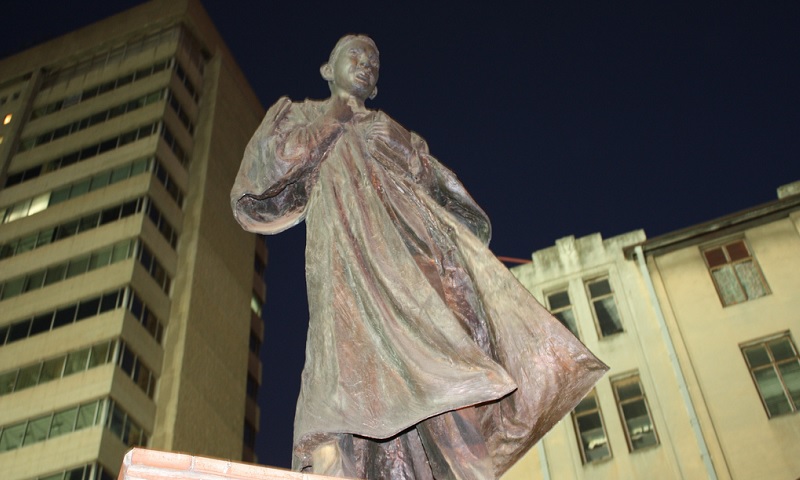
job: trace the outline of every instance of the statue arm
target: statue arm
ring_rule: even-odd
[[[304,219],[307,199],[314,184],[316,168],[339,136],[343,128],[340,122],[328,115],[320,114],[318,106],[308,102],[296,104],[284,96],[270,108],[246,148],[241,166],[231,193],[231,203],[235,218],[245,230],[263,234],[278,233],[295,225]]]

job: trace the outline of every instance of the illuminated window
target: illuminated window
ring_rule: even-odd
[[[579,336],[576,320],[572,307],[568,291],[569,290],[566,289],[552,293],[546,295],[547,302],[550,312],[566,327],[577,337]]]
[[[582,455],[583,463],[589,463],[612,457],[607,435],[595,390],[593,390],[584,398],[572,412],[572,416],[573,422],[578,438],[579,447]]]
[[[613,381],[612,385],[628,442],[629,450],[633,451],[659,444],[659,440],[655,430],[655,426],[650,413],[648,404],[638,374]]]
[[[601,337],[604,337],[618,333],[623,332],[623,329],[615,301],[614,296],[608,277],[591,280],[586,282],[586,286],[594,315]]]
[[[262,312],[262,304],[258,297],[254,292],[253,294],[252,292],[250,305],[251,311],[259,317],[261,316]]]
[[[788,334],[783,334],[777,337],[773,337],[743,346],[742,351],[767,413],[770,418],[776,416],[796,412],[800,406],[800,361],[796,348]]]
[[[11,122],[12,118],[12,113],[11,115],[10,113],[5,115],[3,122],[4,125],[8,125]]]
[[[757,262],[752,256],[744,240],[737,240],[726,244],[704,250],[703,254],[706,262],[723,305],[728,306],[770,294],[769,289],[764,279]]]

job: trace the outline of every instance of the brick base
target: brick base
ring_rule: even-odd
[[[176,480],[180,479],[203,480],[332,480],[333,477],[301,473],[287,470],[270,468],[252,464],[240,463],[225,460],[138,448],[134,448],[125,455],[118,480]]]

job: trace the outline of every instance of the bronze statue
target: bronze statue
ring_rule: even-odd
[[[352,35],[341,38],[320,71],[332,91],[328,100],[296,102],[281,97],[270,109],[248,145],[231,196],[234,215],[245,230],[263,234],[279,233],[305,219],[307,223],[306,273],[310,315],[305,364],[295,418],[293,468],[316,473],[363,478],[412,479],[448,478],[479,479],[499,477],[560,419],[574,407],[608,369],[542,307],[489,250],[490,222],[452,172],[431,156],[424,140],[380,111],[367,110],[364,102],[375,95],[379,69],[378,49],[369,37]]]

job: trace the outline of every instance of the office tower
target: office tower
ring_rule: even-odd
[[[0,61],[0,382],[0,466],[4,478],[115,478],[125,451],[133,445],[253,462],[259,412],[255,400],[261,376],[258,352],[264,332],[260,312],[266,290],[261,279],[267,254],[262,240],[241,230],[232,219],[228,196],[244,147],[265,112],[198,0],[155,0]]]

